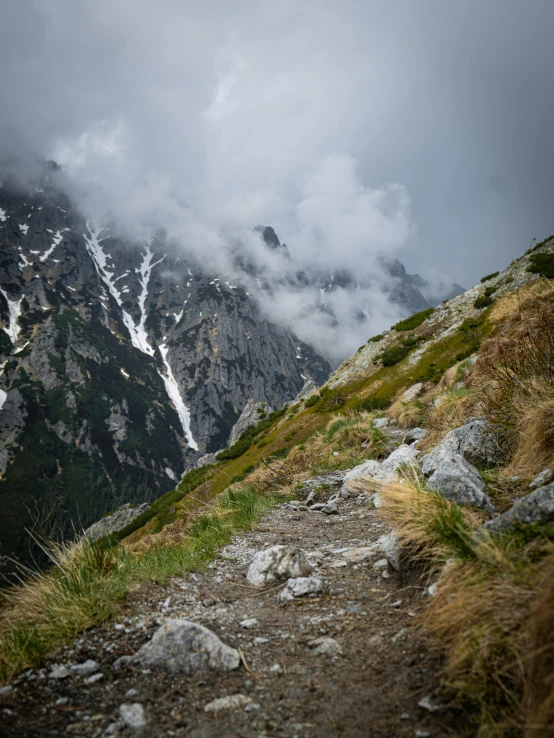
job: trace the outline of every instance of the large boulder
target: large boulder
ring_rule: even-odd
[[[381,464],[375,460],[369,460],[353,468],[346,473],[344,477],[341,489],[341,496],[346,497],[352,494],[356,491],[356,485],[352,484],[362,479],[372,479],[374,474],[379,471]]]
[[[496,437],[491,424],[486,419],[478,418],[471,420],[464,425],[449,432],[432,452],[423,457],[422,462],[423,473],[428,476],[434,472],[439,464],[447,457],[454,453],[460,454],[467,460],[473,464],[482,464],[486,466],[492,466],[498,464],[500,457],[500,453]]]
[[[442,456],[428,482],[428,487],[438,492],[447,499],[461,505],[469,505],[481,509],[494,510],[491,500],[485,492],[485,485],[477,469],[458,453],[451,452],[447,455]]]
[[[249,427],[256,425],[274,410],[265,402],[259,402],[255,403],[251,402],[246,405],[239,418],[233,427],[230,434],[228,443],[229,447],[235,444],[245,430]]]
[[[486,523],[480,530],[492,533],[504,533],[518,524],[544,524],[554,522],[554,482],[537,489],[514,503],[508,511]]]
[[[303,550],[298,547],[285,545],[277,545],[256,553],[247,573],[247,580],[252,586],[261,587],[280,580],[291,578],[308,576],[312,570],[312,566]]]
[[[223,643],[213,632],[201,625],[182,619],[169,620],[158,629],[150,641],[141,647],[136,656],[136,661],[146,668],[161,669],[173,674],[179,673],[190,675],[209,670],[228,672],[238,668],[241,660],[239,652]]]
[[[419,452],[412,447],[406,444],[401,444],[397,449],[390,454],[388,458],[381,462],[374,460],[369,460],[355,467],[345,474],[341,491],[341,495],[346,497],[346,493],[351,494],[357,491],[356,486],[351,483],[361,479],[366,479],[381,483],[388,483],[394,481],[398,478],[398,472],[403,467],[419,468],[417,457]]]

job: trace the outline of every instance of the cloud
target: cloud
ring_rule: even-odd
[[[283,0],[277,3],[266,0],[205,0],[201,4],[187,0],[30,0],[24,3],[4,3],[0,28],[0,152],[13,151],[14,131],[20,149],[60,159],[82,206],[95,215],[110,210],[122,229],[137,238],[150,233],[161,221],[173,238],[208,259],[210,269],[230,269],[229,246],[239,242],[280,275],[280,261],[258,254],[248,231],[258,223],[272,224],[297,261],[374,273],[376,284],[384,279],[377,259],[379,251],[398,256],[412,272],[423,266],[468,286],[521,253],[533,236],[543,237],[554,230],[550,191],[554,175],[554,103],[550,92],[554,50],[549,37],[554,18],[554,5],[540,0],[476,0],[417,3],[412,0]],[[365,300],[377,320],[389,320],[390,307],[374,283]],[[291,321],[308,326],[297,300],[289,294]],[[349,314],[347,297],[335,293],[336,310]]]

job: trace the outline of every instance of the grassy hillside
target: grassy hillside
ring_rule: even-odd
[[[475,416],[487,416],[494,425],[502,457],[498,467],[481,470],[488,493],[500,513],[528,490],[529,481],[546,466],[554,464],[554,289],[549,280],[554,268],[554,238],[539,244],[501,273],[486,275],[479,285],[436,309],[415,315],[371,339],[308,398],[281,409],[248,431],[211,466],[189,472],[179,485],[112,539],[54,549],[54,570],[6,593],[1,621],[0,678],[7,679],[84,628],[110,616],[132,583],[150,578],[162,579],[176,572],[203,565],[230,537],[233,530],[251,525],[263,509],[292,494],[299,482],[324,470],[347,469],[369,458],[384,459],[396,444],[389,435],[373,427],[374,417],[386,415],[399,428],[425,427],[429,432],[418,448],[428,452],[449,431]],[[423,623],[442,643],[446,662],[445,679],[453,699],[478,711],[478,736],[549,736],[539,726],[554,722],[553,619],[554,532],[550,526],[529,527],[497,540],[476,540],[474,533],[490,514],[455,505],[427,489],[423,477],[412,475],[382,489],[382,516],[398,531],[407,554],[417,561],[423,577],[421,587],[440,578]]]

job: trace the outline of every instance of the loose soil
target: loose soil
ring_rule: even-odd
[[[345,564],[341,554],[348,549],[372,544],[387,531],[376,511],[351,500],[340,503],[338,517],[310,511],[297,512],[284,505],[266,514],[256,530],[238,536],[206,570],[185,575],[162,586],[154,584],[136,589],[123,603],[118,619],[89,631],[42,670],[18,678],[11,693],[0,698],[0,734],[7,737],[86,736],[118,735],[127,738],[135,733],[119,719],[120,703],[142,703],[148,721],[140,736],[185,736],[192,738],[262,737],[311,738],[392,738],[398,736],[459,736],[468,718],[449,705],[445,695],[439,692],[441,661],[436,645],[417,628],[417,617],[429,599],[422,582],[407,569],[374,568],[379,555],[359,564]],[[240,669],[229,674],[213,673],[194,678],[149,671],[130,665],[115,671],[111,664],[123,654],[134,654],[166,618],[189,618],[213,630],[224,643],[241,649],[245,659]],[[309,554],[318,574],[330,584],[330,595],[278,604],[277,597],[280,587],[261,591],[249,587],[244,576],[255,552],[276,544],[298,544]],[[57,681],[47,678],[53,664],[81,662],[90,658],[100,663],[103,678],[90,686],[76,676]],[[203,708],[213,699],[239,693],[254,700],[249,707],[209,714]],[[308,642],[320,637],[332,637],[342,646],[342,655],[333,658],[315,653]],[[443,705],[433,713],[418,706],[418,702],[430,694]],[[255,618],[259,624],[250,630],[239,626],[247,618]],[[67,703],[55,705],[58,698],[67,698]]]

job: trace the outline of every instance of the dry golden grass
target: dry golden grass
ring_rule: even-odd
[[[387,417],[391,420],[396,420],[399,426],[403,428],[412,428],[418,426],[424,421],[425,415],[425,408],[422,402],[416,401],[403,402],[398,400],[387,410]]]
[[[514,459],[508,473],[533,475],[550,463],[554,457],[554,422],[552,397],[554,393],[554,290],[548,289],[541,294],[513,304],[515,310],[504,317],[491,337],[484,343],[470,379],[471,384],[479,389],[486,415],[503,431],[506,453]]]
[[[474,389],[453,390],[449,389],[437,394],[434,398],[436,405],[429,410],[426,420],[427,434],[419,445],[420,450],[424,452],[433,448],[450,431],[462,425],[470,418],[482,414],[482,408],[480,394]]]

